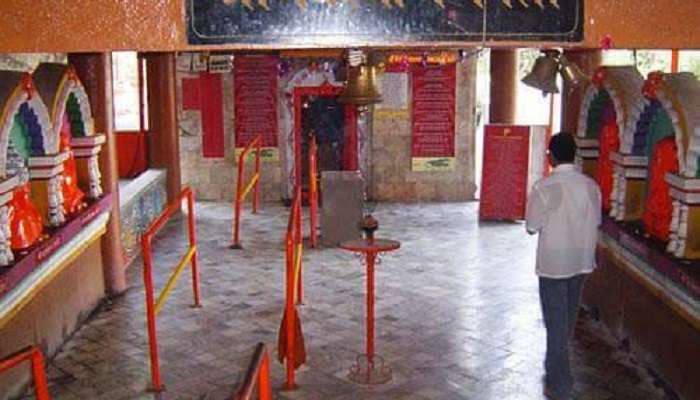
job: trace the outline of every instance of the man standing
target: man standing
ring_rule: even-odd
[[[550,176],[537,182],[529,195],[526,220],[526,228],[529,234],[539,233],[536,261],[536,272],[539,277],[539,293],[547,336],[545,364],[545,396],[559,400],[570,400],[574,381],[570,373],[568,342],[574,330],[584,277],[595,268],[595,251],[598,229],[601,222],[601,196],[599,188],[594,181],[577,170],[574,164],[576,145],[571,133],[562,132],[553,136],[549,144],[548,159],[554,170]]]

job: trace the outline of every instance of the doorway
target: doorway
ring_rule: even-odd
[[[295,184],[301,186],[304,199],[308,189],[309,178],[308,161],[311,137],[315,136],[317,143],[317,155],[319,175],[325,171],[358,170],[358,163],[357,110],[355,106],[342,104],[337,100],[343,88],[325,83],[319,86],[311,87],[298,87],[294,89],[295,142],[294,146]]]

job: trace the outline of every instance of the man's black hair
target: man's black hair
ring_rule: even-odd
[[[568,132],[560,132],[551,137],[549,144],[549,149],[550,153],[558,163],[573,163],[575,158],[576,148],[576,144],[573,135]]]

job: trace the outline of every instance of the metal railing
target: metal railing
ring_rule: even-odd
[[[239,156],[238,162],[237,187],[234,202],[234,216],[232,241],[231,248],[236,249],[242,248],[240,240],[240,230],[241,204],[250,191],[253,190],[253,196],[252,213],[256,215],[259,205],[260,160],[262,141],[262,135],[259,134],[245,146]],[[250,152],[253,147],[255,147],[255,171],[249,182],[244,186],[243,180],[246,155]]]
[[[258,400],[272,400],[272,393],[270,379],[270,363],[268,351],[264,343],[259,343],[256,348],[242,384],[236,393],[232,400],[250,400],[253,394],[256,381],[258,388]]]
[[[35,394],[36,400],[50,400],[46,375],[44,368],[44,360],[42,352],[36,346],[29,346],[1,360],[0,361],[0,372],[3,372],[12,368],[25,361],[29,360],[31,363],[35,389]]]
[[[318,190],[318,183],[317,146],[315,136],[311,138],[309,154],[309,215],[310,243],[310,247],[316,248],[318,244],[317,230],[318,222],[318,203],[319,199]]]
[[[197,255],[194,210],[194,195],[191,189],[186,187],[174,202],[169,205],[151,224],[141,238],[144,269],[143,273],[146,298],[147,326],[149,342],[152,383],[152,389],[157,392],[162,390],[157,342],[156,319],[177,281],[187,264],[191,263],[193,293],[195,306],[200,307],[199,278],[199,272],[197,262]],[[154,295],[153,278],[153,267],[151,243],[153,238],[157,233],[175,213],[181,209],[183,199],[187,200],[188,240],[188,250],[180,260],[156,300]]]
[[[290,390],[295,388],[295,369],[305,362],[305,353],[300,321],[296,305],[301,303],[303,294],[302,273],[303,241],[301,226],[301,205],[302,199],[301,188],[297,186],[289,217],[285,243],[286,257],[286,290],[285,309],[280,329],[279,352],[278,358],[281,362],[286,360],[286,389]]]

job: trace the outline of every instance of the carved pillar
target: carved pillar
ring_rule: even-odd
[[[561,120],[562,130],[574,134],[577,129],[579,113],[584,94],[586,89],[585,85],[571,91],[564,82],[564,87],[562,93],[562,111]],[[587,76],[592,77],[597,67],[601,65],[602,59],[602,54],[600,49],[592,49],[590,50],[564,50],[563,55],[571,62],[577,65]]]
[[[518,64],[517,55],[517,50],[513,49],[492,49],[490,53],[490,91],[489,122],[493,123],[514,124],[516,119]]]
[[[106,287],[110,294],[118,294],[127,289],[125,270],[125,263],[120,236],[120,225],[118,179],[117,152],[113,120],[112,77],[112,61],[110,52],[103,53],[77,54],[69,54],[69,62],[75,67],[76,71],[87,91],[92,110],[96,132],[102,132],[105,136],[104,150],[99,158],[99,169],[102,179],[102,188],[104,192],[112,195],[111,217],[107,225],[107,230],[102,240],[102,254]],[[93,160],[88,169],[93,175],[97,172]]]
[[[179,134],[177,114],[176,97],[175,53],[147,53],[144,55],[147,71],[149,132],[148,136],[149,160],[149,165],[154,168],[162,168],[167,170],[167,193],[169,202],[176,198],[181,190],[181,176],[179,150]]]

